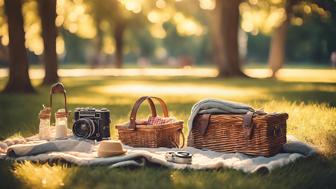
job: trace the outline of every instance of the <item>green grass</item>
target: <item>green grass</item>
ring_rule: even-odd
[[[336,188],[336,124],[336,81],[327,79],[336,72],[330,70],[327,75],[319,75],[320,79],[324,77],[327,82],[319,82],[311,80],[298,81],[259,79],[227,79],[188,77],[168,77],[164,76],[146,77],[100,77],[66,78],[62,80],[67,89],[69,106],[70,110],[80,106],[106,107],[111,110],[112,122],[112,136],[116,138],[115,124],[127,121],[132,104],[140,95],[155,95],[164,98],[172,115],[186,121],[190,112],[191,106],[200,99],[210,97],[238,101],[250,104],[258,108],[264,108],[267,112],[280,111],[288,112],[290,116],[288,122],[288,133],[294,135],[298,138],[314,145],[322,152],[322,156],[302,159],[293,164],[275,170],[268,175],[247,174],[230,169],[224,170],[193,171],[189,170],[170,170],[165,168],[151,167],[135,169],[108,169],[104,167],[70,167],[59,165],[39,165],[28,163],[16,164],[0,161],[0,188],[16,187],[37,188],[41,187],[48,188],[110,188],[250,188]],[[33,95],[0,94],[0,137],[5,138],[18,134],[28,136],[38,131],[38,123],[37,114],[43,104],[48,104],[50,90],[46,87],[37,87],[38,93]],[[140,112],[139,117],[146,117],[149,112],[144,105]],[[58,95],[55,99],[58,108],[62,106],[62,98]],[[5,81],[0,79],[0,88],[4,87]],[[298,72],[298,78],[306,74],[303,72]],[[34,80],[35,85],[41,81]]]

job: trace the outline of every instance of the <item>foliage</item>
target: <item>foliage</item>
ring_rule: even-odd
[[[286,50],[287,56],[289,60],[296,61],[300,60],[303,61],[312,60],[318,63],[329,62],[330,58],[330,54],[336,49],[336,39],[330,34],[336,32],[335,20],[330,20],[322,19],[316,15],[313,15],[305,19],[305,23],[301,26],[293,26],[289,28],[288,39],[287,38],[288,44]],[[303,40],[302,36],[310,40]],[[300,43],[299,40],[302,40]]]
[[[107,56],[113,55],[115,48],[113,36],[113,29],[117,22],[128,23],[125,36],[125,55],[127,60],[135,62],[137,57],[148,57],[155,61],[158,60],[158,52],[164,49],[166,56],[176,56],[185,55],[193,57],[198,62],[207,62],[212,61],[211,46],[211,40],[209,36],[210,25],[212,21],[209,15],[215,5],[213,0],[184,0],[180,1],[164,0],[137,1],[133,0],[102,0],[98,1],[78,0],[58,0],[56,24],[60,31],[57,41],[57,49],[61,62],[79,62],[84,63],[90,61],[90,56],[94,56],[94,45],[98,35],[102,35],[102,51]],[[287,61],[310,61],[327,62],[331,53],[335,47],[335,3],[327,0],[320,1],[308,0],[301,0],[293,9],[295,13],[291,20],[292,26],[289,31],[287,47]],[[242,30],[249,33],[248,58],[260,60],[267,60],[268,37],[274,28],[284,20],[284,8],[285,0],[249,0],[243,2],[240,7],[242,21],[241,26]],[[39,61],[38,56],[43,52],[43,46],[40,34],[40,23],[37,13],[37,5],[36,0],[26,0],[24,4],[24,11],[26,36],[30,62],[35,63]],[[0,0],[0,41],[2,45],[8,45],[7,25],[3,10],[3,0]],[[308,36],[310,40],[303,40],[302,35]],[[115,7],[114,11],[110,11],[111,7]],[[263,39],[262,35],[266,35],[266,40]],[[75,51],[73,46],[79,46]],[[6,51],[0,50],[2,54]]]
[[[287,39],[286,48],[287,62],[311,62],[323,64],[330,62],[330,55],[332,51],[336,49],[336,38],[331,34],[336,32],[335,23],[335,19],[324,19],[314,13],[305,18],[303,24],[299,26],[294,25],[290,25]],[[259,34],[255,36],[253,34],[249,34],[248,43],[248,53],[247,57],[253,61],[266,61],[268,54],[270,38],[268,34]]]

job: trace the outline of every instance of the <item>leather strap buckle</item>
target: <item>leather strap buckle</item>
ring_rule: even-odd
[[[243,125],[244,135],[246,139],[251,139],[252,137],[253,127],[254,129],[253,118],[254,112],[247,112],[243,117]]]
[[[206,134],[207,130],[207,129],[209,125],[211,114],[199,114],[198,117],[199,115],[199,119],[197,123],[196,123],[203,137]]]

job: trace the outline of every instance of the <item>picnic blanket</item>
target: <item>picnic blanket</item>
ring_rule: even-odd
[[[46,162],[65,162],[81,166],[94,166],[98,165],[107,166],[110,168],[126,166],[145,166],[148,164],[158,164],[168,168],[179,169],[208,169],[231,168],[248,173],[252,173],[262,171],[271,171],[276,168],[283,166],[303,157],[307,157],[316,153],[314,148],[306,144],[299,141],[292,136],[288,136],[288,143],[284,145],[283,152],[271,157],[256,157],[250,156],[240,153],[222,153],[211,151],[205,151],[190,147],[183,148],[184,151],[192,152],[193,156],[192,164],[176,164],[165,160],[165,153],[169,151],[176,151],[181,149],[159,148],[133,148],[129,146],[123,146],[128,152],[123,155],[105,158],[101,158],[97,157],[97,153],[99,142],[84,140],[80,140],[74,137],[69,137],[68,139],[60,140],[44,141],[38,140],[38,136],[33,136],[23,140],[17,144],[8,145],[6,150],[2,149],[7,145],[3,143],[0,146],[2,153],[0,149],[0,159],[20,161],[31,161],[43,163]]]

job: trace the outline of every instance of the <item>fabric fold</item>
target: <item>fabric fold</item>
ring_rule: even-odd
[[[188,133],[189,135],[193,126],[193,121],[197,114],[244,114],[248,112],[255,112],[255,110],[250,106],[249,105],[236,102],[229,101],[216,99],[204,99],[194,104],[191,110],[191,113],[188,119]]]
[[[92,148],[93,145],[89,142],[82,140],[68,139],[66,140],[42,141],[40,143],[36,143],[18,144],[10,146],[7,150],[7,155],[10,157],[16,157],[29,156],[41,154],[51,152],[64,152],[68,151],[85,152],[90,152]]]
[[[128,146],[123,147],[128,150],[126,154],[118,156],[103,158],[97,157],[97,150],[100,143],[93,143],[71,139],[72,140],[55,141],[49,142],[45,141],[35,142],[32,149],[32,144],[24,145],[16,145],[8,147],[18,154],[15,156],[4,156],[0,154],[1,158],[18,161],[31,161],[43,163],[46,162],[65,162],[81,166],[108,166],[109,168],[129,166],[145,166],[149,164],[157,164],[168,168],[177,169],[211,169],[230,168],[242,171],[246,173],[265,172],[269,172],[276,168],[284,166],[301,158],[310,156],[315,154],[316,150],[309,145],[299,141],[294,136],[288,136],[288,143],[284,145],[282,152],[272,157],[251,156],[240,153],[223,153],[198,149],[190,147],[182,149],[193,154],[192,164],[178,164],[166,161],[165,157],[165,153],[169,151],[177,151],[181,149],[161,148],[135,148]],[[21,155],[26,154],[26,156]]]

